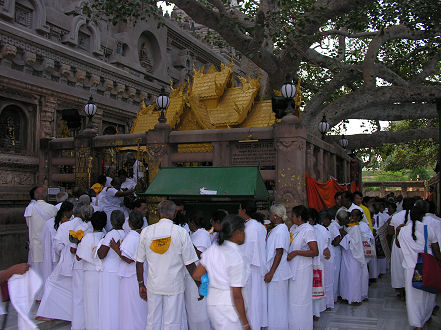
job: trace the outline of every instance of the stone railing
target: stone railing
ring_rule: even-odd
[[[336,145],[332,145],[316,137],[307,135],[305,129],[295,116],[286,116],[280,123],[272,127],[258,128],[240,128],[211,130],[171,131],[167,124],[157,124],[155,129],[145,133],[98,136],[94,130],[84,130],[74,138],[49,140],[47,156],[49,164],[46,175],[49,179],[49,184],[64,184],[73,182],[78,186],[90,187],[91,180],[103,173],[103,162],[104,152],[109,149],[124,150],[131,146],[134,150],[142,148],[149,168],[149,181],[153,180],[160,166],[167,167],[180,165],[195,166],[202,164],[206,166],[259,166],[263,178],[274,190],[275,200],[284,204],[289,208],[295,205],[306,203],[305,172],[319,181],[326,181],[331,177],[335,177],[341,182],[350,182],[352,178],[350,169],[352,160],[343,149]],[[74,169],[74,173],[61,173],[57,168],[70,165]]]
[[[382,197],[386,196],[389,192],[394,192],[395,195],[400,194],[404,197],[410,197],[419,196],[423,198],[427,197],[428,188],[427,181],[387,181],[389,182],[381,181],[367,181],[363,182],[363,186],[364,194],[378,196],[378,191],[373,191],[371,194],[367,188],[379,188],[379,196]]]

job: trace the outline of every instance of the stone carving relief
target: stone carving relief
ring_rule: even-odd
[[[28,173],[18,172],[7,170],[0,170],[0,184],[5,185],[31,185],[35,183],[35,177],[33,173]]]

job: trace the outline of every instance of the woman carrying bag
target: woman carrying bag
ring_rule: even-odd
[[[427,250],[427,253],[432,254],[432,251],[437,260],[441,262],[441,255],[439,246],[435,234],[432,229],[421,222],[426,210],[417,207],[413,207],[410,212],[410,221],[404,226],[398,229],[397,238],[404,256],[402,265],[404,269],[405,281],[406,305],[409,323],[412,326],[421,329],[431,316],[435,304],[436,294],[417,289],[413,287],[412,282],[415,267],[417,263],[418,254]]]

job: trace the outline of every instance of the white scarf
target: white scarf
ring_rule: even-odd
[[[46,221],[50,219],[51,217],[46,214],[41,208],[38,204],[37,200],[31,200],[31,201],[25,210],[24,217],[31,217],[34,209],[38,212],[41,217],[46,220]]]
[[[359,224],[348,228],[347,229],[348,236],[349,234],[351,238],[350,244],[350,248],[352,255],[356,260],[362,264],[366,264],[366,262],[364,254],[364,250],[362,240],[362,236]]]

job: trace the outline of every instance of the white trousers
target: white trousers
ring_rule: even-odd
[[[415,289],[412,285],[412,279],[414,271],[413,269],[405,269],[405,280],[406,302],[406,306],[408,317],[409,325],[413,327],[421,327],[421,329],[431,316],[434,306],[436,299],[436,295],[422,290]]]
[[[288,300],[289,304],[289,330],[309,330],[313,329],[313,312],[312,291],[313,273],[312,266],[303,269],[295,270],[295,279],[290,279],[288,287],[289,292],[289,296]]]
[[[273,281],[267,284],[268,308],[268,330],[284,330],[288,328],[288,316],[289,312],[288,305],[288,280],[283,280],[281,281]]]
[[[184,293],[182,293],[175,295],[159,295],[148,291],[147,294],[148,311],[147,318],[147,329],[170,330],[180,330],[181,328],[182,319],[185,306]]]
[[[367,266],[367,264],[365,264],[363,265],[362,278],[362,298],[363,300],[368,298],[369,282],[369,274]]]
[[[331,259],[327,260],[324,261],[324,275],[325,283],[324,281],[325,288],[325,292],[326,308],[334,308],[334,300],[335,302],[334,293],[334,261],[331,257]]]
[[[369,277],[370,279],[374,279],[378,278],[379,272],[378,268],[378,264],[377,257],[372,257],[367,259],[368,263]]]
[[[211,324],[215,330],[242,330],[242,326],[234,306],[230,305],[207,305],[207,309],[209,316]]]
[[[86,329],[85,326],[84,303],[84,271],[82,270],[74,269],[72,272],[72,325],[71,330],[82,330]]]
[[[386,274],[387,272],[388,259],[385,257],[381,257],[383,258],[377,258],[378,274]]]

